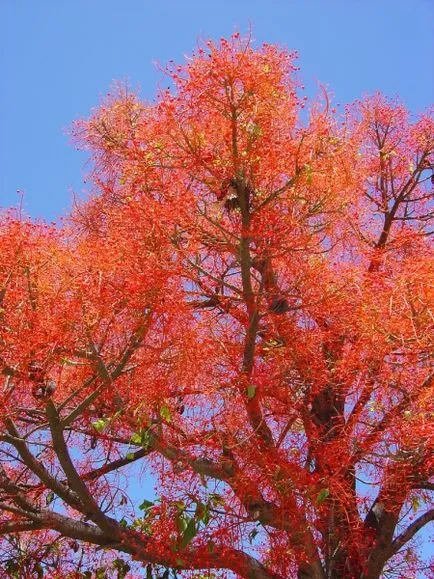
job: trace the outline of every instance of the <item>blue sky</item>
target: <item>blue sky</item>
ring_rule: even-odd
[[[132,86],[139,86],[144,97],[151,100],[162,78],[154,62],[183,61],[183,54],[189,54],[201,38],[227,36],[237,29],[245,33],[251,25],[256,42],[278,43],[299,51],[302,78],[309,94],[315,92],[318,80],[328,86],[337,101],[343,104],[379,89],[391,96],[399,95],[412,112],[416,113],[432,103],[434,94],[433,38],[434,2],[430,0],[201,0],[0,0],[0,61],[2,84],[0,95],[0,154],[2,165],[0,188],[0,206],[17,205],[17,191],[25,192],[24,207],[29,214],[51,220],[67,211],[74,191],[81,192],[85,157],[70,146],[65,131],[74,119],[86,116],[108,90],[114,79],[128,79]]]

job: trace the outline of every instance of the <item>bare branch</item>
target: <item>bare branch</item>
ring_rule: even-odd
[[[426,512],[410,524],[405,531],[398,535],[392,543],[389,553],[389,558],[395,554],[408,542],[413,538],[418,531],[422,529],[425,525],[434,520],[434,508]]]

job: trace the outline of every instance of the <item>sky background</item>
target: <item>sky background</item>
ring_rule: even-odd
[[[131,86],[139,87],[143,98],[152,99],[158,86],[164,82],[155,62],[182,61],[202,39],[229,36],[235,29],[245,34],[251,26],[256,42],[276,43],[299,51],[301,72],[309,96],[315,93],[319,82],[324,83],[335,96],[335,101],[344,104],[379,89],[389,96],[398,95],[415,115],[434,101],[434,0],[201,0],[0,0],[0,63],[2,84],[0,94],[0,155],[1,161],[0,206],[17,205],[22,191],[26,212],[35,217],[51,220],[69,211],[73,192],[82,193],[86,156],[70,146],[66,131],[74,119],[86,117],[109,89],[115,79],[128,80]]]
[[[0,156],[1,162],[0,207],[19,205],[20,195],[24,194],[24,209],[31,216],[51,221],[68,212],[74,191],[80,195],[83,190],[86,155],[70,146],[66,130],[75,119],[86,117],[108,91],[114,79],[127,80],[132,87],[139,87],[143,98],[152,99],[164,80],[156,65],[172,59],[183,62],[201,39],[229,36],[236,29],[245,34],[251,28],[256,43],[276,43],[299,51],[302,79],[310,96],[315,94],[321,81],[334,95],[334,102],[344,104],[379,90],[390,96],[399,96],[414,115],[434,102],[434,0],[144,0],[0,0]],[[144,491],[149,499],[150,487]]]

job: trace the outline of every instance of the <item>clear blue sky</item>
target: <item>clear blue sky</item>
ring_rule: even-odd
[[[391,96],[399,94],[412,112],[417,112],[433,102],[434,90],[433,36],[434,0],[428,0],[149,0],[0,0],[1,89],[0,94],[0,153],[2,164],[0,188],[0,206],[17,204],[17,190],[24,191],[26,212],[51,220],[68,210],[72,189],[79,192],[82,188],[84,157],[69,145],[64,131],[74,119],[88,115],[114,79],[128,79],[133,86],[140,85],[143,97],[152,98],[161,75],[155,68],[154,61],[182,60],[184,54],[189,54],[200,38],[227,36],[237,29],[245,33],[251,24],[254,38],[259,42],[275,42],[299,51],[302,76],[311,95],[318,81],[325,83],[336,96],[336,102],[346,103],[378,89]]]

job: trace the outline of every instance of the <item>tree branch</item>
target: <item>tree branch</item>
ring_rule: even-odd
[[[51,399],[47,402],[46,411],[49,422],[51,434],[53,442],[53,447],[60,464],[66,475],[70,488],[75,491],[85,509],[85,514],[96,523],[104,530],[113,534],[114,538],[118,536],[119,527],[117,522],[109,518],[102,512],[79,474],[78,474],[72,461],[65,441],[63,435],[60,419],[55,406]]]
[[[148,455],[153,449],[149,449],[142,448],[132,453],[132,457],[128,458],[126,457],[118,459],[106,464],[99,468],[84,474],[80,476],[84,480],[94,480],[111,472],[117,470],[122,467],[132,463]]]
[[[420,530],[428,523],[434,520],[434,509],[431,509],[423,514],[409,525],[406,530],[396,537],[392,543],[389,552],[389,557],[391,557],[395,554],[409,541],[413,538],[416,533]]]
[[[41,462],[36,459],[32,453],[28,450],[27,446],[17,430],[11,419],[6,419],[6,426],[8,431],[11,435],[11,439],[10,443],[15,447],[24,463],[40,480],[44,484],[55,493],[67,504],[76,509],[81,510],[82,506],[78,497],[73,491],[64,485],[51,475]]]
[[[24,532],[31,531],[35,531],[43,529],[43,525],[39,522],[25,521],[7,521],[5,522],[0,522],[0,536],[11,534]]]

